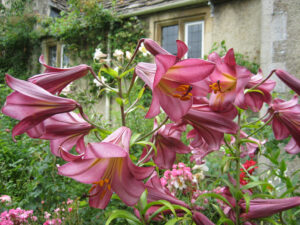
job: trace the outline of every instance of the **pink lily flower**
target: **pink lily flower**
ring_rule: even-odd
[[[142,180],[149,176],[153,171],[153,167],[138,167],[133,164],[129,156],[129,145],[131,133],[130,129],[125,127],[121,127],[110,135],[101,143],[90,143],[87,145],[85,155],[81,158],[76,159],[58,168],[59,174],[70,177],[82,183],[93,184],[90,193],[89,203],[91,207],[103,209],[107,206],[114,191],[119,196],[124,203],[130,206],[136,204],[140,196],[145,189],[145,186],[141,180]]]
[[[69,152],[75,144],[76,145],[82,138],[82,142],[85,135],[87,135],[94,126],[85,121],[80,115],[73,112],[68,113],[63,113],[55,115],[47,119],[42,123],[44,127],[44,134],[39,138],[43,139],[50,140],[50,148],[52,153],[56,156],[61,156],[61,150]],[[82,151],[78,152],[82,154]]]
[[[154,151],[149,155],[148,160],[153,159],[157,166],[161,169],[171,169],[176,159],[176,153],[183,154],[190,152],[190,148],[184,144],[181,140],[181,135],[184,130],[185,132],[185,125],[168,124],[163,126],[152,136],[151,142],[155,141],[155,145],[157,150],[157,156]],[[150,148],[151,147],[146,147],[141,156],[142,159],[146,155]],[[157,129],[157,123],[155,119],[153,129]]]
[[[40,87],[32,83],[25,81],[20,80],[6,74],[6,81],[9,87],[16,91],[7,97],[5,105],[2,109],[2,113],[9,116],[13,118],[21,121],[13,128],[12,133],[13,138],[17,135],[23,134],[25,132],[36,126],[46,119],[56,114],[72,111],[80,106],[76,101],[69,99],[59,97],[51,94],[47,91]]]
[[[88,65],[84,64],[68,68],[58,68],[50,66],[45,63],[43,55],[41,55],[39,59],[40,62],[44,67],[45,65],[46,69],[44,73],[33,76],[27,80],[43,88],[53,94],[60,93],[68,84],[75,80],[87,75],[87,74],[91,68]]]
[[[184,115],[185,115],[192,105],[193,96],[201,94],[205,95],[205,87],[202,91],[201,89],[204,85],[201,81],[208,77],[214,68],[214,63],[199,59],[193,59],[179,60],[184,56],[188,49],[186,45],[181,41],[177,40],[177,56],[166,54],[159,54],[161,50],[154,51],[156,65],[147,63],[139,63],[135,70],[136,74],[149,86],[153,93],[151,105],[148,112],[145,117],[150,118],[154,117],[160,113],[160,106],[172,120],[177,121]],[[173,110],[175,106],[177,110]]]
[[[244,95],[244,89],[249,81],[252,74],[245,68],[236,64],[234,53],[233,49],[230,49],[222,59],[217,53],[214,52],[208,56],[208,59],[216,64],[215,69],[210,76],[212,84],[210,86],[211,90],[213,91],[210,97],[210,107],[215,111],[223,111],[227,109],[231,104],[233,104],[241,108],[245,108]]]
[[[270,105],[269,112],[270,113],[269,117],[265,119],[265,122],[269,120],[271,116],[274,116],[271,122],[271,123],[275,138],[278,140],[281,140],[287,138],[290,134],[295,142],[294,144],[298,145],[299,148],[300,144],[300,106],[298,103],[298,97],[296,94],[291,100],[287,101],[286,101],[279,99],[274,99],[273,103]],[[292,141],[288,147],[292,147],[293,141]]]
[[[157,54],[171,55],[171,53],[170,53],[166,50],[162,48],[159,44],[151,39],[147,39],[146,37],[143,42],[146,49],[154,56],[159,55]],[[186,54],[187,50],[188,49],[182,49],[182,52],[186,51],[185,52]],[[185,45],[180,45],[183,47],[188,47]]]
[[[258,90],[262,92],[263,93],[255,92],[249,92],[245,94],[245,103],[253,112],[257,112],[261,109],[264,102],[268,104],[270,104],[272,100],[271,92],[274,88],[276,84],[276,82],[271,80],[268,80],[256,88]],[[252,76],[250,80],[246,86],[246,88],[250,88],[253,87],[258,84],[263,80],[262,72],[263,71],[259,70],[258,74],[254,76]]]
[[[300,153],[300,147],[297,143],[294,138],[291,138],[289,142],[285,147],[284,149],[290,154],[296,154]]]
[[[276,74],[280,79],[282,81],[289,87],[299,95],[300,95],[300,80],[293,76],[287,72],[283,70],[279,69],[278,68],[275,72]]]
[[[193,142],[192,147],[196,147],[203,144],[204,141],[208,146],[207,150],[217,150],[219,149],[225,133],[235,134],[238,127],[236,123],[231,120],[236,116],[236,109],[231,107],[231,110],[223,114],[222,113],[214,112],[209,106],[206,98],[202,98],[202,100],[198,100],[197,104],[192,106],[192,107],[188,112],[182,119],[184,123],[187,123],[193,126],[195,131],[190,131],[196,133],[192,133],[188,134],[195,137],[195,139]],[[195,141],[198,140],[199,144]]]
[[[250,200],[250,205],[248,213],[246,213],[246,203],[244,202],[240,203],[240,205],[244,213],[241,214],[241,218],[242,217],[248,220],[251,219],[261,218],[268,217],[274,214],[293,208],[300,205],[300,197],[289,197],[291,198],[277,199],[256,199]]]
[[[212,221],[208,219],[205,215],[197,211],[194,211],[192,212],[193,216],[192,216],[194,223],[195,221],[196,225],[215,225]]]

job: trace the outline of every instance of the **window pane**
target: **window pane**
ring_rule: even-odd
[[[64,44],[63,46],[62,44],[61,55],[61,63],[60,67],[63,68],[67,68],[69,64],[69,57],[67,55],[67,49]]]
[[[51,46],[53,47],[49,47],[49,65],[52,66],[56,66],[56,46]]]
[[[162,47],[172,54],[176,55],[177,53],[177,48],[176,41],[178,38],[178,25],[172,25],[174,26],[170,26],[162,27]]]
[[[191,23],[186,23],[185,27],[185,31],[186,41],[189,48],[188,54],[188,58],[201,58],[202,56],[202,47],[203,49],[202,43],[203,23],[201,22],[193,22]]]

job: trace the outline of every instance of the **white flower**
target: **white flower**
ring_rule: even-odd
[[[129,61],[132,57],[132,53],[128,51],[126,51],[126,57]]]
[[[146,56],[151,54],[145,47],[143,42],[139,48],[139,51],[142,52],[143,56]]]
[[[124,52],[122,50],[116,49],[113,54],[113,56],[117,58],[117,60],[121,60],[123,58],[124,54]]]
[[[200,164],[202,165],[196,165],[191,169],[194,170],[199,170],[197,169],[204,171],[209,171],[209,168],[204,164]]]
[[[98,60],[98,61],[102,58],[104,58],[108,56],[102,52],[100,48],[97,48],[95,51],[94,56],[94,60]]]

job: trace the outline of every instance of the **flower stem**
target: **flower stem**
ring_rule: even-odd
[[[252,122],[250,122],[244,125],[241,126],[243,127],[247,127],[249,125],[254,124],[260,121],[267,116],[269,112],[267,112],[267,113],[258,119]]]
[[[122,122],[122,126],[126,126],[125,114],[123,102],[122,103],[121,105],[120,103],[121,116]],[[119,89],[118,93],[119,97],[123,100],[122,87],[122,79],[120,78],[116,79],[118,80],[118,89]]]
[[[240,127],[241,121],[241,113],[239,110],[238,117],[238,127],[239,127],[237,131],[236,142],[236,160],[235,158],[236,164],[236,193],[238,193],[238,195],[235,200],[236,200],[235,212],[236,220],[236,225],[240,225],[240,213],[239,200],[240,200],[238,196],[240,191],[240,145],[241,145],[240,141],[240,137],[241,125]]]
[[[138,166],[144,162],[149,156],[152,152],[153,151],[153,147],[151,145],[151,147],[147,153],[142,159],[137,162],[136,166]],[[153,144],[155,144],[154,142]]]
[[[261,130],[271,122],[274,116],[274,113],[267,122],[262,126],[247,136],[246,138],[248,138],[252,136],[257,133],[257,132]]]
[[[255,89],[262,84],[268,80],[273,74],[276,70],[272,70],[268,76],[262,81],[256,85],[250,88],[249,90],[254,90]]]
[[[136,142],[138,142],[151,135],[157,131],[159,129],[168,121],[169,117],[167,116],[163,122],[156,128],[150,132],[148,133],[147,133],[141,137],[136,140]]]
[[[144,41],[144,39],[140,39],[134,52],[130,60],[124,69],[123,72],[127,70],[129,66],[132,62],[137,54],[138,51],[140,46]]]

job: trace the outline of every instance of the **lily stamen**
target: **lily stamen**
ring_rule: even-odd
[[[175,90],[182,93],[178,94],[178,93],[172,95],[173,97],[178,98],[181,100],[186,101],[186,100],[190,100],[191,96],[192,98],[192,93],[190,93],[192,89],[192,86],[190,85],[182,85],[178,86]]]

